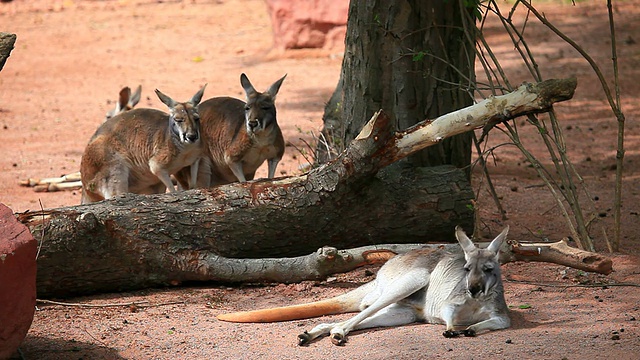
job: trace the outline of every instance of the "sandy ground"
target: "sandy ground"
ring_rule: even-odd
[[[345,348],[333,346],[326,338],[303,348],[296,346],[297,334],[326,318],[272,324],[228,324],[214,319],[220,312],[298,303],[338,294],[372,278],[363,268],[324,282],[261,286],[231,286],[215,284],[95,296],[65,301],[92,304],[95,308],[40,304],[31,329],[21,349],[24,359],[269,359],[364,358],[373,359],[448,358],[485,359],[637,359],[640,355],[640,316],[639,217],[638,126],[640,80],[640,0],[615,3],[619,47],[622,101],[627,120],[622,241],[621,252],[612,255],[615,272],[607,276],[584,273],[552,264],[509,264],[504,267],[506,297],[512,311],[513,327],[474,338],[444,339],[441,326],[417,325],[352,333]],[[0,200],[17,212],[78,204],[79,192],[36,193],[17,184],[25,178],[57,176],[77,170],[85,144],[115,100],[120,87],[143,85],[143,99],[139,106],[164,108],[152,92],[156,87],[176,99],[187,99],[207,82],[206,96],[243,96],[238,77],[243,71],[261,91],[284,74],[288,74],[277,100],[279,122],[289,146],[279,169],[280,175],[297,174],[306,160],[300,151],[320,128],[323,107],[339,78],[342,51],[301,51],[277,54],[272,51],[271,27],[264,2],[257,0],[174,2],[134,1],[37,1],[0,3],[0,30],[18,34],[16,47],[0,75]],[[612,239],[616,122],[587,63],[549,32],[532,22],[527,27],[528,40],[545,78],[575,75],[580,81],[574,100],[556,106],[563,122],[568,152],[591,194],[584,207],[596,215],[592,230],[599,251],[607,251],[602,230]],[[551,196],[515,148],[500,148],[496,153],[491,172],[509,219],[501,220],[483,186],[479,192],[480,221],[490,233],[509,223],[513,237],[525,240],[560,239],[569,233]],[[612,80],[610,42],[604,4],[587,0],[576,4],[541,4],[546,16],[588,51],[601,66],[606,79]],[[517,54],[497,23],[487,23],[485,33],[515,83],[531,79],[515,62]],[[544,159],[544,147],[529,126],[522,125],[522,136],[534,153]],[[490,139],[494,145],[503,140],[497,135]],[[138,302],[138,306],[107,306]]]

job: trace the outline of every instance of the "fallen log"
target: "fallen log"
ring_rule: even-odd
[[[38,261],[38,295],[60,297],[98,292],[129,290],[189,281],[225,281],[207,276],[217,267],[228,267],[233,275],[240,270],[220,261],[221,257],[248,258],[298,256],[327,245],[343,248],[391,242],[413,243],[431,241],[442,242],[453,241],[453,228],[458,224],[470,230],[473,212],[469,203],[473,196],[461,171],[450,167],[414,171],[401,175],[379,171],[392,163],[447,137],[526,114],[548,111],[553,103],[570,99],[576,87],[576,79],[562,79],[524,85],[512,93],[487,99],[475,105],[440,117],[432,121],[426,120],[403,132],[395,132],[389,117],[382,112],[375,114],[359,135],[337,159],[299,176],[230,184],[209,189],[148,196],[127,194],[101,203],[18,214],[18,219],[28,226],[34,237],[40,241],[40,255]]]

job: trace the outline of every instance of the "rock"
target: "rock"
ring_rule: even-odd
[[[0,359],[8,358],[14,354],[24,339],[30,327],[34,317],[36,298],[36,264],[37,242],[32,236],[27,227],[16,220],[11,209],[0,203]]]
[[[323,48],[329,50],[336,50],[344,47],[344,42],[349,4],[349,0],[266,0],[267,7],[271,18],[275,47],[281,50],[290,49],[313,48]]]

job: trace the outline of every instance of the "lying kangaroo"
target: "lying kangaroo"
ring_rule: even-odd
[[[140,100],[141,96],[141,86],[140,84],[132,95],[130,87],[125,87],[120,90],[118,102],[117,102],[115,107],[106,113],[105,120],[106,121],[118,114],[122,112],[128,111],[134,108]]]
[[[353,330],[387,326],[398,326],[419,321],[446,325],[444,337],[474,336],[481,331],[503,329],[511,325],[504,297],[498,256],[499,250],[507,235],[508,226],[495,238],[486,249],[478,249],[459,226],[455,232],[462,249],[451,254],[442,249],[432,250],[416,250],[394,257],[381,267],[375,280],[345,294],[333,298],[300,305],[218,315],[219,320],[235,322],[268,322],[301,319],[325,315],[361,311],[357,315],[343,322],[321,324],[299,335],[299,345],[304,345],[321,336],[329,334],[334,345],[343,345],[349,332]]]
[[[275,175],[276,168],[284,153],[284,140],[276,119],[275,98],[286,75],[274,83],[263,93],[257,92],[245,74],[241,74],[240,80],[247,97],[246,102],[230,97],[219,97],[208,99],[199,105],[202,132],[205,144],[205,155],[200,163],[197,186],[201,188],[230,183],[237,181],[243,182],[254,179],[256,170],[267,160],[268,164],[268,177],[272,179]],[[175,176],[182,187],[188,183],[189,171],[185,169]]]
[[[168,188],[170,192],[175,191],[170,175],[187,166],[191,166],[192,174],[190,187],[194,187],[200,158],[203,150],[200,133],[199,114],[197,108],[203,95],[206,85],[187,102],[181,103],[175,101],[158,90],[155,91],[161,101],[170,108],[169,114],[153,109],[135,109],[118,114],[101,125],[91,139],[82,157],[81,170],[83,190],[82,197],[83,204],[99,201],[129,192],[141,194],[164,193]]]

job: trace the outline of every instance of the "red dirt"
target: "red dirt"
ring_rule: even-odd
[[[296,347],[296,335],[326,318],[271,324],[233,324],[216,321],[216,313],[304,302],[334,295],[371,278],[362,269],[338,276],[334,281],[291,285],[227,287],[215,284],[104,295],[68,300],[96,305],[140,301],[149,302],[133,308],[127,306],[88,308],[41,304],[21,351],[26,359],[321,358],[409,359],[414,358],[637,359],[640,351],[640,290],[620,284],[640,284],[638,189],[638,127],[640,80],[640,0],[615,3],[623,107],[627,120],[625,171],[623,195],[621,252],[613,255],[615,271],[609,276],[589,274],[551,264],[507,264],[504,270],[507,303],[512,307],[513,327],[474,338],[446,339],[441,336],[443,327],[424,324],[352,333],[346,347],[335,347],[326,338],[303,348]],[[244,71],[262,91],[285,73],[289,74],[278,95],[278,118],[286,139],[300,149],[321,127],[322,110],[339,77],[342,51],[298,51],[279,54],[272,52],[271,30],[265,4],[259,0],[206,1],[159,3],[152,1],[37,1],[0,3],[0,30],[18,34],[18,42],[0,75],[0,141],[3,155],[0,161],[0,200],[16,212],[79,204],[79,192],[36,193],[17,184],[28,177],[49,177],[77,171],[85,143],[102,120],[121,87],[143,85],[143,99],[139,106],[163,108],[152,92],[156,87],[175,99],[186,99],[207,82],[206,98],[225,95],[243,97],[238,76]],[[568,153],[589,189],[592,202],[584,205],[596,215],[592,230],[599,251],[607,251],[602,228],[613,239],[613,203],[617,125],[594,74],[576,52],[532,20],[526,27],[527,40],[545,78],[577,76],[579,83],[575,98],[556,107],[564,127]],[[518,151],[507,146],[496,150],[493,178],[509,219],[502,221],[484,187],[479,197],[480,219],[488,234],[509,223],[512,237],[524,240],[559,239],[570,235],[553,199]],[[545,3],[539,6],[546,16],[594,57],[611,85],[611,55],[606,12],[603,2],[587,1],[573,5]],[[532,80],[517,62],[517,53],[497,23],[488,23],[485,32],[507,72],[519,81]],[[305,160],[294,147],[289,147],[278,171],[282,174],[296,174]],[[543,145],[531,127],[520,120],[522,137],[533,152],[547,163]],[[495,131],[490,143],[497,144],[502,141]]]

